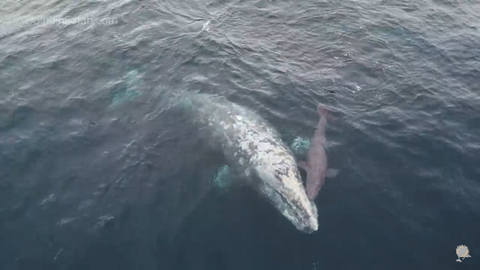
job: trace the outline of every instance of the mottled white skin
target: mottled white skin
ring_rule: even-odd
[[[201,127],[207,127],[202,131],[206,131],[211,139],[211,147],[220,147],[230,167],[241,174],[249,185],[262,195],[299,230],[310,234],[318,229],[318,216],[315,204],[309,200],[301,180],[294,157],[289,148],[285,146],[278,133],[268,122],[252,111],[221,98],[202,94],[196,94],[189,97],[190,113]]]

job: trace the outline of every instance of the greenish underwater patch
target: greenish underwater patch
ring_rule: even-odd
[[[218,171],[214,177],[213,182],[215,185],[217,187],[221,189],[226,189],[231,184],[232,178],[229,172],[229,168],[227,165],[223,165]]]
[[[115,106],[125,102],[130,101],[137,97],[141,95],[139,88],[143,82],[140,80],[140,76],[136,70],[132,70],[125,75],[123,79],[123,83],[118,88],[113,90],[113,96],[111,106]]]
[[[305,155],[307,151],[310,146],[310,141],[307,139],[299,137],[296,137],[290,146],[290,148],[295,155],[299,155],[300,156]]]

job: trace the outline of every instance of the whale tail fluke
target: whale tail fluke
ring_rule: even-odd
[[[324,105],[319,103],[317,106],[317,111],[321,117],[326,117],[328,114],[328,110]]]
[[[326,106],[320,103],[317,106],[317,111],[319,115],[323,118],[325,118],[330,121],[335,120],[335,117],[332,116]]]

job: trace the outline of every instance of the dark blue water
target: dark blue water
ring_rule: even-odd
[[[0,269],[280,269],[472,269],[480,263],[480,93],[480,5],[478,1],[319,1],[113,0],[68,1],[64,0],[2,1],[0,15]],[[328,180],[316,200],[319,211],[319,231],[311,235],[300,233],[270,205],[247,187],[226,192],[212,188],[211,180],[218,162],[187,124],[188,120],[170,112],[164,95],[197,91],[218,94],[258,112],[280,131],[288,144],[296,137],[311,137],[318,119],[314,108],[319,101],[330,106],[336,118],[327,128],[329,164],[341,170],[336,179]],[[46,18],[68,18],[114,19],[114,23],[53,24]],[[458,245],[468,245],[471,257],[458,264],[455,250]]]

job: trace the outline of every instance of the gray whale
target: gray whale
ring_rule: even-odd
[[[267,121],[251,110],[233,103],[221,97],[202,94],[192,94],[184,97],[180,104],[185,112],[189,112],[188,116],[208,139],[209,147],[216,148],[222,152],[227,164],[238,178],[256,190],[260,195],[265,197],[270,203],[300,231],[308,233],[312,233],[318,229],[318,215],[316,205],[309,200],[304,187],[293,155],[289,148],[284,144],[275,128],[270,125]]]
[[[298,162],[299,167],[303,169],[307,172],[306,188],[309,199],[314,200],[325,182],[325,177],[333,177],[337,175],[338,171],[339,170],[328,168],[327,161],[328,159],[325,150],[326,141],[325,130],[327,123],[327,119],[329,116],[328,111],[322,104],[318,104],[317,109],[318,114],[321,117],[314,135],[311,140],[309,148],[307,151],[307,160]]]

